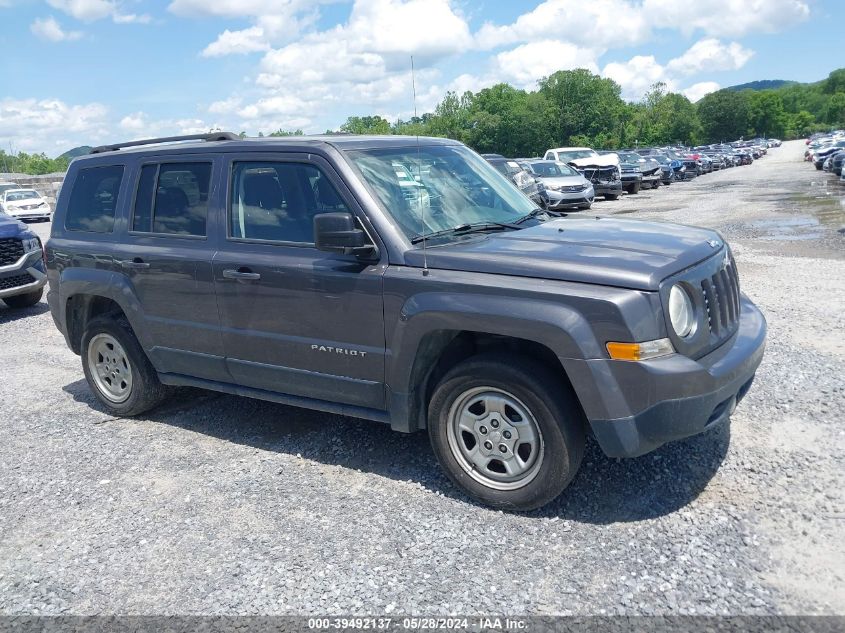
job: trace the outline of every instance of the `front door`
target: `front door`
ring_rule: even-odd
[[[313,243],[313,216],[317,213],[343,211],[361,213],[349,192],[328,163],[312,155],[270,155],[265,158],[252,154],[232,158],[229,167],[227,218],[228,230],[212,263],[228,370],[236,383],[253,388],[371,408],[385,407],[384,379],[385,355],[382,295],[383,266],[352,257],[317,251]]]

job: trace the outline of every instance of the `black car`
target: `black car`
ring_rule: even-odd
[[[165,400],[172,386],[190,386],[381,422],[407,434],[427,430],[436,457],[457,488],[491,505],[512,511],[537,508],[557,496],[578,472],[588,435],[611,457],[637,457],[665,444],[728,423],[735,406],[747,393],[763,356],[766,327],[763,315],[741,291],[732,251],[719,234],[709,229],[615,217],[548,217],[479,155],[456,141],[441,138],[340,135],[255,139],[219,132],[98,147],[70,164],[46,247],[50,312],[71,350],[81,356],[81,368],[100,409],[121,417],[143,414]],[[408,200],[405,188],[420,190]]]
[[[0,211],[0,298],[9,308],[21,308],[33,306],[41,300],[47,280],[41,241],[25,224]]]

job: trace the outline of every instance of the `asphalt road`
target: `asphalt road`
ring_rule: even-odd
[[[99,408],[83,379],[80,360],[65,347],[44,303],[24,312],[0,311],[0,614],[332,614],[351,613],[476,614],[740,614],[845,613],[844,498],[845,298],[845,191],[801,159],[803,144],[794,141],[747,166],[595,206],[593,211],[717,227],[734,247],[744,291],[765,311],[770,327],[767,354],[753,388],[726,428],[670,445],[638,460],[610,460],[590,442],[582,469],[569,489],[552,505],[529,515],[504,514],[474,504],[453,487],[438,469],[424,433],[406,437],[377,424],[213,393],[186,391],[147,417],[116,421]]]

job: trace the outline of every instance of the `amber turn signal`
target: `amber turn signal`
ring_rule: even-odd
[[[657,340],[640,343],[608,342],[606,346],[610,358],[615,360],[640,361],[675,353],[671,341],[667,338]]]

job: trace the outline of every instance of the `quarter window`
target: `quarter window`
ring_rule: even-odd
[[[304,243],[313,243],[313,216],[320,213],[348,210],[330,181],[320,169],[311,164],[286,162],[236,162],[234,166],[230,210],[230,233],[232,237],[248,239]]]
[[[136,195],[132,226],[133,231],[180,235],[206,236],[211,163],[196,162],[194,163],[169,163],[154,165],[146,165],[142,167]]]
[[[67,230],[107,233],[113,232],[116,207],[124,169],[121,165],[108,166],[82,169],[78,172],[71,193],[65,223]]]

